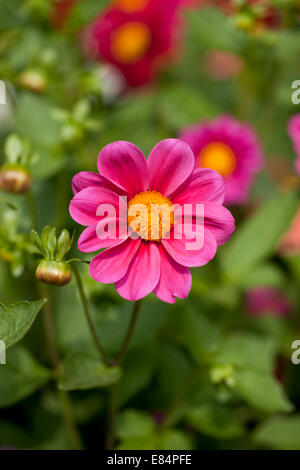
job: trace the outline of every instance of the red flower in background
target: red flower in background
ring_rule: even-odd
[[[179,30],[179,18],[178,11],[181,6],[191,7],[195,5],[194,0],[145,0],[115,0],[109,8],[104,11],[82,32],[81,41],[84,49],[88,56],[94,60],[102,59],[118,68],[128,85],[133,87],[143,85],[153,78],[163,63],[172,56],[177,42]],[[54,12],[52,18],[52,24],[57,28],[63,27],[75,4],[78,0],[61,0],[55,3]]]
[[[124,77],[128,85],[133,87],[143,85],[153,78],[164,61],[170,57],[178,36],[179,19],[178,14],[178,7],[182,4],[182,0],[166,0],[162,2],[158,0],[118,0],[114,5],[98,17],[87,29],[84,34],[85,48],[90,56],[95,57],[95,50],[97,54],[97,58],[101,58],[117,67]]]

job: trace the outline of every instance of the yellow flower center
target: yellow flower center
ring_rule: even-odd
[[[151,38],[151,33],[149,29],[145,24],[138,22],[128,22],[117,29],[113,34],[111,46],[111,52],[115,59],[119,61],[120,63],[128,65],[132,64],[140,60],[145,54],[150,44]]]
[[[117,0],[116,2],[117,6],[123,10],[124,12],[131,13],[139,11],[144,9],[146,6],[149,0]]]
[[[199,163],[201,167],[208,168],[212,169],[218,172],[221,176],[226,177],[231,175],[234,171],[236,167],[236,157],[234,153],[231,148],[227,145],[221,142],[212,142],[203,148],[199,155]]]
[[[146,191],[136,195],[128,202],[128,227],[141,238],[145,240],[159,241],[169,233],[174,223],[174,212],[172,202],[160,193],[156,191]]]

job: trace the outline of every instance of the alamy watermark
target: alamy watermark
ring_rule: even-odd
[[[114,240],[126,238],[127,234],[132,239],[142,238],[148,240],[157,240],[162,239],[167,240],[171,238],[177,240],[184,240],[186,250],[201,250],[204,245],[204,215],[205,208],[204,204],[171,204],[173,205],[155,203],[149,204],[140,203],[132,204],[127,204],[127,196],[119,196],[118,208],[111,204],[100,204],[97,209],[96,214],[100,219],[95,230],[99,240],[113,239]]]
[[[292,343],[291,348],[295,350],[292,354],[291,360],[294,365],[299,365],[300,363],[300,340],[296,340]]]
[[[6,364],[6,346],[4,341],[0,340],[0,365],[2,365]]]
[[[3,104],[5,105],[6,103],[6,85],[4,81],[0,80],[0,105]]]
[[[292,94],[292,95],[291,99],[293,104],[296,105],[300,104],[300,80],[295,80],[292,84],[291,88],[295,90]]]

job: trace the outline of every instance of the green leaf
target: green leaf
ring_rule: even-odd
[[[200,432],[217,439],[230,439],[238,437],[244,433],[244,429],[233,410],[217,403],[205,403],[202,405],[191,408],[188,412],[186,417],[188,423]]]
[[[246,369],[251,368],[267,372],[271,371],[273,367],[274,357],[276,351],[274,343],[271,339],[267,339],[250,333],[245,334],[239,333],[226,338],[224,342],[220,344],[220,347],[218,351],[214,356],[214,362],[218,365],[222,364],[224,365],[228,364],[240,368]]]
[[[187,87],[177,86],[173,86],[163,92],[160,102],[160,111],[161,119],[169,125],[179,130],[183,126],[191,125],[203,118],[207,119],[215,116],[219,112],[215,105],[208,100],[206,96],[197,89],[192,89]]]
[[[127,410],[119,416],[117,427],[117,437],[123,440],[128,439],[141,437],[142,438],[151,436],[155,429],[155,424],[153,419],[148,414],[140,412],[133,410]]]
[[[253,435],[253,441],[260,446],[280,450],[300,450],[300,414],[288,417],[284,416],[278,416],[270,418],[261,424],[255,431]]]
[[[288,193],[277,196],[266,203],[250,218],[240,227],[227,245],[223,252],[221,259],[222,266],[226,277],[235,281],[246,275],[256,264],[269,256],[276,246],[280,237],[289,226],[296,212],[298,205],[297,199],[293,193]]]
[[[55,258],[58,260],[63,260],[66,254],[70,251],[71,247],[71,242],[70,235],[68,230],[64,229],[61,233],[58,239],[57,244],[57,248]]]
[[[45,303],[47,299],[36,300],[38,301],[28,302],[26,301],[17,303],[9,307],[6,307],[0,304],[0,340],[4,341],[7,349],[11,346],[22,339],[22,338],[27,332],[33,323],[38,313]]]
[[[245,289],[249,289],[257,287],[265,286],[278,287],[282,286],[284,282],[284,275],[281,269],[275,265],[270,263],[261,263],[253,268],[246,276],[241,276],[239,280],[237,280],[238,284]]]
[[[51,373],[47,369],[43,367],[32,357],[30,353],[20,346],[17,346],[8,351],[6,359],[6,364],[0,366],[0,407],[8,407],[24,399],[29,396],[44,385],[51,377]]]
[[[281,385],[271,374],[267,374],[265,371],[253,370],[243,370],[237,371],[235,376],[236,382],[236,389],[240,395],[244,398],[247,403],[256,408],[267,413],[285,412],[289,412],[293,410],[293,406],[292,404],[285,395],[284,391]]]
[[[7,158],[10,163],[16,163],[21,155],[23,150],[23,145],[22,141],[18,135],[14,134],[11,134],[7,139],[5,143],[4,150],[5,154]]]
[[[187,434],[180,430],[176,429],[166,429],[161,432],[157,437],[157,445],[154,449],[165,450],[191,450],[192,448],[191,440]]]
[[[66,391],[75,390],[83,390],[100,387],[105,387],[117,382],[120,378],[121,372],[119,367],[108,367],[101,361],[100,356],[94,353],[83,351],[75,351],[77,352],[72,352],[63,360],[62,375],[59,384],[59,388]]]

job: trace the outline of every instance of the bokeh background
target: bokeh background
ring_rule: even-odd
[[[16,134],[29,149],[32,186],[28,195],[0,193],[0,300],[5,306],[47,297],[55,318],[55,334],[61,361],[75,353],[85,371],[94,366],[88,359],[94,347],[74,281],[63,287],[43,286],[36,281],[34,274],[38,259],[29,249],[29,232],[33,227],[39,231],[46,225],[76,230],[75,240],[82,230],[70,219],[68,207],[71,196],[71,179],[77,171],[96,169],[96,157],[103,146],[115,140],[127,140],[139,146],[146,155],[157,142],[165,138],[178,136],[183,128],[227,114],[252,125],[259,137],[264,155],[264,164],[243,204],[229,206],[238,226],[231,240],[218,250],[216,258],[205,267],[194,269],[192,289],[188,298],[173,305],[163,303],[151,295],[144,301],[130,348],[123,365],[117,393],[118,410],[115,447],[125,449],[300,449],[300,366],[292,363],[292,343],[300,338],[300,225],[295,218],[299,202],[299,179],[294,166],[296,154],[286,128],[290,117],[300,112],[300,104],[292,104],[292,83],[300,77],[300,38],[299,3],[295,1],[245,2],[217,2],[161,2],[154,26],[159,38],[154,59],[133,72],[100,55],[97,42],[91,32],[108,10],[120,7],[106,0],[86,0],[54,2],[49,0],[0,0],[0,79],[6,83],[6,105],[0,104],[0,160],[3,165],[7,157],[7,137]],[[107,387],[92,383],[68,388],[68,395],[61,395],[50,367],[43,333],[43,315],[41,311],[23,339],[7,351],[7,365],[0,365],[0,444],[1,448],[38,449],[103,448],[107,429]],[[90,278],[87,265],[82,262],[79,266],[97,331],[106,351],[113,355],[118,351],[128,325],[132,306],[118,295],[113,286],[99,284]],[[77,251],[75,242],[72,257],[91,259]],[[166,35],[170,35],[167,50],[159,50]],[[132,47],[130,41],[122,43],[122,50]],[[0,332],[4,314],[3,308],[0,312]],[[254,9],[262,2],[264,10]]]

